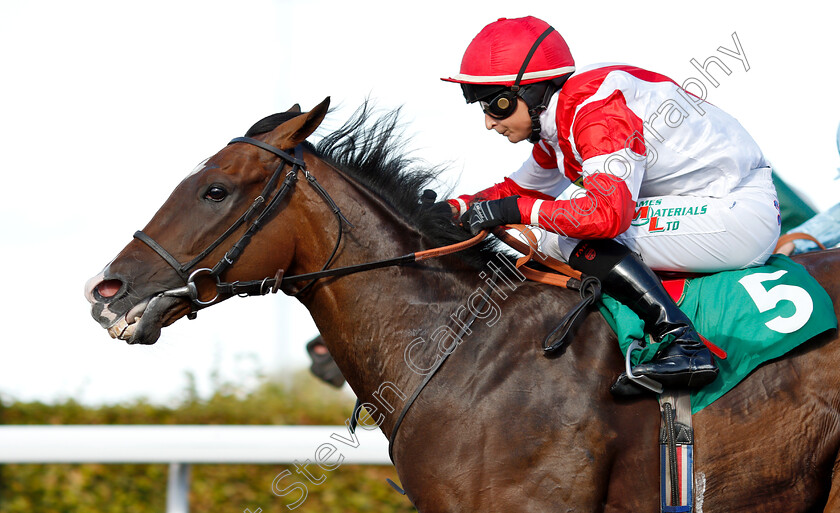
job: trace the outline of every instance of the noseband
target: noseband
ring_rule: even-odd
[[[213,303],[222,295],[263,295],[269,292],[276,292],[283,284],[309,280],[308,284],[295,293],[299,295],[321,278],[342,276],[379,268],[402,265],[452,254],[480,243],[487,235],[487,231],[483,231],[468,240],[447,246],[430,249],[383,260],[328,269],[340,245],[344,222],[352,226],[329,195],[306,169],[300,144],[294,148],[294,157],[275,147],[258,140],[246,137],[232,139],[229,144],[242,142],[256,146],[279,157],[281,161],[261,193],[247,210],[220,236],[203,251],[191,260],[183,264],[151,237],[139,230],[133,236],[146,244],[170,265],[185,282],[185,286],[162,292],[158,296],[185,297],[191,301],[194,310],[188,316],[194,319],[196,311]],[[310,185],[320,193],[330,206],[339,223],[338,237],[332,253],[320,271],[285,277],[280,269],[273,278],[244,282],[222,283],[220,275],[236,262],[255,233],[259,231],[284,198],[292,191],[301,170]],[[393,448],[398,430],[412,404],[443,363],[459,344],[453,344],[414,392],[405,405],[396,422],[389,438],[389,455],[393,461]],[[238,229],[253,218],[255,218],[241,237],[212,268],[193,269]],[[216,280],[216,295],[209,301],[200,300],[195,282],[196,277],[204,274]],[[486,290],[484,302],[473,314],[458,336],[460,340],[481,311],[495,284],[498,274],[494,274],[493,284]],[[279,189],[270,200],[265,200],[277,184],[287,164],[292,165]],[[356,414],[361,404],[358,399],[351,424],[351,431],[355,430]]]
[[[329,269],[341,243],[344,224],[353,227],[326,191],[306,169],[301,146],[294,147],[295,157],[277,148],[258,140],[246,137],[239,137],[231,140],[230,144],[241,142],[253,145],[270,152],[281,158],[281,162],[260,194],[246,211],[216,240],[189,262],[182,264],[155,240],[138,229],[133,236],[146,244],[167,262],[185,282],[185,286],[161,292],[159,296],[188,298],[194,306],[189,318],[194,318],[196,311],[212,304],[222,295],[237,295],[241,296],[264,295],[270,292],[277,292],[283,285],[305,281],[309,282],[293,295],[300,295],[321,278],[336,277],[391,266],[398,266],[455,253],[480,243],[488,234],[485,230],[468,240],[447,246],[430,249],[387,259]],[[261,280],[227,283],[221,281],[220,275],[232,265],[242,253],[252,237],[264,224],[282,201],[293,189],[301,170],[308,183],[327,201],[338,221],[338,236],[332,252],[320,271],[291,276],[283,276],[283,270],[278,270],[274,277],[267,277]],[[191,270],[253,216],[257,216],[242,236],[211,269],[207,267]],[[200,300],[195,282],[197,277],[205,274],[216,281],[216,295],[210,300]],[[279,189],[269,201],[265,199],[276,186],[287,163],[292,165]]]
[[[329,195],[306,169],[301,145],[295,146],[295,157],[271,145],[250,137],[238,137],[231,140],[229,144],[244,143],[254,145],[279,157],[281,161],[260,194],[256,197],[251,205],[231,226],[203,251],[190,261],[182,264],[169,252],[151,237],[139,229],[133,236],[146,244],[167,262],[178,273],[186,286],[162,292],[162,296],[190,298],[196,310],[214,303],[227,285],[229,289],[236,284],[223,284],[220,275],[237,260],[249,243],[253,235],[261,229],[283,200],[293,189],[301,171],[309,184],[316,189],[327,202],[336,216],[339,224],[337,241],[332,253],[323,267],[322,271],[327,269],[335,256],[341,241],[344,223],[352,226]],[[205,267],[192,270],[196,266],[243,225],[250,220],[251,224],[240,238],[212,268]],[[204,274],[216,280],[217,294],[210,300],[200,300],[195,282],[196,278]],[[273,197],[269,197],[280,179],[287,164],[291,164],[291,169],[287,172],[282,184]],[[270,284],[272,291],[276,292],[282,282],[279,271]],[[314,279],[295,294],[300,294],[315,283]],[[262,285],[269,285],[267,278]]]

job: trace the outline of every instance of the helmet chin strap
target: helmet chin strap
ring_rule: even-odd
[[[529,51],[524,60],[513,84],[509,90],[517,96],[522,96],[522,91],[519,85],[530,61],[540,44],[550,33],[554,31],[553,27],[549,26],[535,41]],[[530,142],[535,143],[539,141],[539,135],[541,130],[541,126],[539,120],[539,112],[536,108],[532,109],[529,105],[529,112],[532,123],[532,132],[528,139]],[[523,98],[521,99],[525,102],[527,107],[527,101]],[[545,100],[541,103],[547,103]]]
[[[529,113],[532,123],[532,131],[528,139],[531,143],[537,143],[540,139],[541,125],[539,119],[539,115],[546,107],[549,99],[556,89],[548,86],[543,96],[542,102],[538,105],[532,108],[530,106],[523,96],[523,90],[519,85],[530,61],[540,44],[555,29],[550,26],[536,39],[525,58],[514,82],[510,89],[516,95],[522,97],[529,109]]]
[[[528,109],[532,124],[532,130],[528,140],[532,143],[536,144],[540,139],[541,125],[539,117],[544,110],[547,109],[550,100],[554,93],[560,89],[571,74],[569,74],[546,83],[546,87],[541,102],[532,108],[523,96],[523,101],[528,105]]]
[[[529,109],[532,127],[531,133],[528,138],[528,141],[534,144],[538,143],[540,140],[541,127],[541,123],[539,117],[544,108],[542,105],[537,108]]]

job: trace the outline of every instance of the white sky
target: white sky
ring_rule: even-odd
[[[836,130],[840,116],[837,15],[840,9],[827,1],[788,3],[709,1],[681,8],[670,2],[573,2],[555,1],[452,3],[281,1],[150,1],[139,3],[80,1],[7,1],[0,2],[0,156],[6,187],[0,206],[0,252],[5,272],[0,307],[0,398],[49,401],[70,396],[87,403],[115,402],[143,395],[157,401],[171,400],[184,389],[186,371],[194,372],[201,391],[208,391],[211,371],[246,384],[254,369],[276,373],[307,364],[303,345],[316,332],[306,312],[295,300],[280,296],[232,300],[167,328],[154,347],[132,347],[112,339],[92,320],[82,292],[85,281],[104,267],[147,221],[176,185],[196,165],[262,117],[299,103],[307,110],[329,95],[340,109],[325,121],[325,130],[336,129],[369,94],[383,108],[403,107],[416,156],[433,163],[450,162],[449,183],[461,178],[460,192],[474,192],[513,171],[529,153],[528,143],[513,145],[485,129],[478,107],[465,105],[458,86],[438,80],[457,72],[463,50],[480,28],[499,17],[538,16],[552,24],[566,39],[579,66],[602,61],[626,62],[672,76],[677,82],[700,75],[689,62],[717,55],[732,68],[731,76],[713,70],[721,85],[710,89],[708,100],[730,112],[751,132],[782,177],[802,190],[820,211],[838,202]],[[716,51],[719,46],[733,49],[732,32],[737,32],[751,69]]]

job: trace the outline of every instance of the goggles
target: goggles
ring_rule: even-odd
[[[516,93],[510,90],[503,90],[489,101],[479,100],[479,104],[485,114],[495,119],[500,120],[506,119],[514,113],[517,107],[518,97]]]

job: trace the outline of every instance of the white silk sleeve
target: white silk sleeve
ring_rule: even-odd
[[[521,187],[526,189],[535,190],[555,198],[559,196],[572,182],[557,168],[545,169],[538,164],[532,154],[522,165],[518,170],[512,173],[509,177]]]

